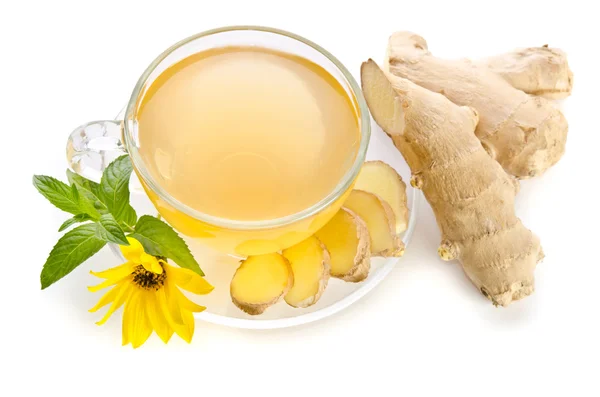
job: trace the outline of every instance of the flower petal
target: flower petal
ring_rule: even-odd
[[[165,264],[168,273],[168,277],[176,283],[180,287],[192,293],[201,295],[210,293],[215,288],[203,278],[191,270],[183,268],[171,266]]]
[[[151,255],[145,254],[147,253],[142,253],[140,256],[140,262],[144,268],[148,271],[158,274],[162,274],[163,270],[163,269],[159,262],[157,258]]]
[[[159,308],[168,324],[169,331],[165,343],[171,338],[174,332],[174,329],[177,325],[170,312],[169,307],[167,303],[166,296],[165,292],[166,288],[161,288],[160,290],[156,291],[156,295],[155,295],[158,308]],[[174,304],[173,309],[176,311],[177,319],[180,325],[183,324],[183,319],[181,318],[181,314]]]
[[[191,342],[193,336],[195,324],[192,312],[183,307],[185,303],[180,298],[185,298],[181,292],[173,282],[169,283],[167,282],[165,285],[166,294],[169,305],[175,307],[179,313],[182,322],[173,324],[174,331],[184,340],[189,343]]]
[[[173,331],[160,306],[158,303],[158,294],[153,291],[145,291],[143,294],[146,301],[146,310],[148,318],[152,327],[159,337],[166,343],[168,342],[173,333]]]
[[[97,277],[112,280],[117,279],[121,279],[132,273],[136,265],[131,262],[127,262],[123,264],[103,271],[98,272],[90,271],[91,274]]]
[[[89,308],[89,312],[95,312],[99,309],[112,302],[113,302],[120,288],[120,286],[115,286],[103,295],[96,305],[90,309]]]
[[[129,331],[131,324],[133,314],[140,291],[139,289],[134,289],[131,294],[125,305],[122,322],[122,345],[124,346],[130,343],[131,340],[129,335]]]
[[[140,257],[144,250],[142,244],[137,240],[131,237],[127,237],[127,241],[129,242],[130,246],[125,246],[121,245],[120,248],[121,252],[126,259],[131,262],[136,263],[141,263]]]
[[[195,321],[192,312],[184,309],[180,311],[184,321],[184,324],[178,324],[175,328],[175,332],[184,340],[188,343],[191,343],[192,338],[194,333],[195,325]]]
[[[104,316],[100,321],[95,324],[99,325],[103,325],[113,313],[117,310],[128,300],[129,300],[134,287],[130,280],[127,280],[116,286],[115,288],[120,288],[112,303],[108,310]]]
[[[169,281],[168,276],[163,288],[158,291],[164,293],[164,301],[159,300],[159,304],[161,304],[162,309],[164,313],[168,315],[172,323],[171,326],[174,327],[178,324],[180,325],[184,323],[177,298],[176,291],[177,288],[174,283]]]
[[[136,298],[136,305],[132,309],[132,314],[128,334],[134,349],[139,347],[144,344],[151,334],[152,332],[152,328],[146,312],[146,307],[145,294],[139,293]]]
[[[110,280],[106,280],[99,284],[95,286],[89,286],[87,287],[88,291],[92,292],[96,292],[100,290],[111,286],[118,283],[123,280],[112,280],[108,279]]]
[[[176,288],[174,288],[175,292],[174,293],[175,296],[177,296],[177,300],[182,311],[183,310],[187,310],[193,312],[200,312],[205,311],[206,307],[199,305],[192,301],[188,298],[180,291]]]
[[[169,327],[169,332],[167,338],[168,339],[164,342],[166,343],[170,340],[174,333],[174,329],[171,327]]]

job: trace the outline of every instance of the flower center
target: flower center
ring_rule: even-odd
[[[142,265],[138,265],[133,272],[133,282],[139,287],[143,289],[150,290],[158,290],[164,285],[166,278],[166,272],[164,271],[164,267],[161,263],[161,267],[163,267],[163,272],[159,274],[146,270]]]

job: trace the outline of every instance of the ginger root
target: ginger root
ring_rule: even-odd
[[[372,256],[397,257],[404,255],[404,245],[396,233],[396,225],[395,216],[393,211],[389,204],[376,195],[362,190],[353,189],[344,203],[344,207],[352,211],[365,222],[370,236]]]
[[[442,234],[442,243],[439,249],[440,256],[446,260],[458,259],[468,277],[482,293],[496,305],[505,306],[532,293],[534,288],[534,268],[543,256],[538,238],[521,223],[514,213],[514,199],[518,185],[515,179],[506,173],[499,164],[488,155],[474,133],[478,120],[477,112],[470,107],[458,106],[442,95],[432,92],[405,79],[383,72],[374,61],[370,60],[361,67],[362,88],[368,105],[375,120],[389,135],[406,160],[412,172],[411,183],[422,190],[433,210]],[[418,36],[412,42],[416,50],[427,48]],[[421,65],[425,71],[428,66]]]
[[[230,293],[233,303],[239,308],[245,312],[252,315],[257,315],[263,313],[266,309],[279,301],[282,297],[286,295],[294,283],[293,273],[288,260],[278,253],[272,253],[263,255],[251,256],[241,262],[240,266],[235,273],[230,285]]]
[[[319,299],[327,286],[330,275],[330,256],[328,250],[316,237],[312,236],[307,239],[283,251],[283,256],[290,262],[293,273],[294,284],[284,297],[285,301],[291,306],[299,308],[304,308],[315,304]]]
[[[545,46],[539,47],[533,47],[515,50],[515,51],[478,61],[477,65],[486,67],[503,78],[513,87],[531,95],[539,96],[549,99],[564,99],[571,94],[573,83],[573,74],[569,67],[566,55],[563,51]]]
[[[370,260],[371,254],[369,233],[365,222],[348,209],[342,208],[336,214],[323,228],[316,232],[315,236],[326,246],[330,256],[331,266],[330,270],[331,276],[350,282],[358,282],[364,280],[368,275],[370,268]]]
[[[566,120],[560,111],[544,98],[530,96],[509,84],[506,80],[491,69],[466,60],[445,60],[434,57],[428,50],[426,41],[418,35],[408,32],[397,32],[390,37],[384,70],[398,77],[405,78],[429,90],[441,93],[457,105],[469,106],[477,110],[479,118],[475,133],[488,153],[502,165],[507,172],[519,178],[533,177],[541,174],[559,160],[564,152],[568,127]]]
[[[354,188],[372,193],[378,196],[389,204],[395,215],[396,234],[400,234],[406,230],[408,225],[408,213],[406,189],[406,185],[395,169],[389,165],[381,161],[369,161],[364,163],[362,167],[356,182]]]

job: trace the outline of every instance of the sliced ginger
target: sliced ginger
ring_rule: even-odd
[[[404,245],[396,233],[396,226],[395,215],[389,204],[376,195],[362,190],[355,189],[350,194],[344,204],[344,207],[351,210],[365,222],[370,236],[372,255],[388,257],[393,256],[402,256],[404,252]]]
[[[233,303],[239,308],[245,312],[252,315],[257,315],[263,313],[266,309],[279,301],[290,289],[294,282],[292,270],[288,260],[278,253],[273,253],[269,254],[252,256],[241,262],[240,266],[235,273],[230,285],[230,292]]]
[[[284,298],[289,305],[294,307],[303,308],[313,305],[318,301],[327,286],[330,275],[330,256],[328,250],[316,237],[312,236],[307,239],[283,251],[283,255],[289,262],[293,271],[294,283],[292,287],[287,293]]]
[[[315,235],[327,248],[330,254],[331,266],[330,272],[332,276],[350,282],[358,282],[364,280],[368,275],[370,267],[370,258],[371,254],[369,233],[366,224],[350,210],[342,208],[336,214],[324,227],[317,231]]]
[[[404,232],[408,224],[408,213],[406,189],[406,185],[395,169],[389,165],[381,161],[370,161],[363,164],[354,188],[375,194],[388,203],[394,213],[396,230],[397,234]]]

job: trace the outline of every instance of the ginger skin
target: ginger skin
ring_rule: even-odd
[[[549,99],[564,99],[571,94],[573,83],[573,74],[569,67],[566,54],[558,49],[551,48],[546,45],[541,47],[533,47],[516,50],[512,52],[484,59],[475,63],[480,66],[486,67],[503,78],[513,87],[531,95],[539,96]]]
[[[413,174],[412,183],[421,189],[433,210],[442,234],[442,243],[438,251],[443,260],[458,259],[467,275],[484,296],[491,300],[494,305],[505,306],[532,293],[534,289],[534,268],[543,255],[538,238],[515,216],[514,199],[518,186],[516,180],[505,172],[500,165],[488,155],[474,133],[478,120],[477,112],[469,107],[456,105],[442,95],[434,93],[407,80],[383,72],[374,61],[370,60],[362,65],[361,72],[363,92],[374,119],[391,138],[406,160]]]
[[[405,248],[404,244],[400,238],[396,233],[396,222],[394,212],[388,203],[375,194],[364,191],[355,188],[350,194],[344,204],[344,208],[351,211],[364,221],[367,227],[370,238],[370,247],[372,256],[394,257],[400,257],[404,254]]]
[[[564,152],[568,127],[566,120],[560,111],[544,98],[529,96],[524,92],[511,86],[505,79],[490,69],[467,60],[445,60],[434,57],[428,50],[426,41],[418,35],[408,32],[397,32],[390,37],[384,70],[398,77],[405,78],[429,90],[440,93],[458,105],[469,106],[477,110],[480,118],[475,133],[488,153],[501,164],[508,173],[520,178],[528,178],[540,175],[559,160]]]
[[[322,242],[329,252],[330,258],[330,275],[348,282],[360,282],[367,278],[370,270],[371,246],[369,233],[365,222],[354,213],[346,208],[342,207],[338,212],[323,228],[316,232],[315,236]]]
[[[272,253],[249,257],[241,262],[231,281],[230,288],[230,295],[234,304],[243,311],[251,315],[255,315],[262,314],[265,310],[279,301],[286,295],[294,283],[293,272],[288,260],[278,253]]]
[[[377,160],[375,161],[368,161],[364,163],[355,184],[354,189],[363,190],[378,196],[392,208],[395,218],[395,233],[399,234],[405,231],[408,227],[409,215],[406,190],[406,185],[395,169],[382,161]]]
[[[289,261],[294,277],[294,284],[283,298],[290,306],[300,308],[305,308],[314,304],[319,300],[328,284],[330,276],[331,261],[329,253],[326,247],[314,235],[293,246],[283,250],[282,255]]]

